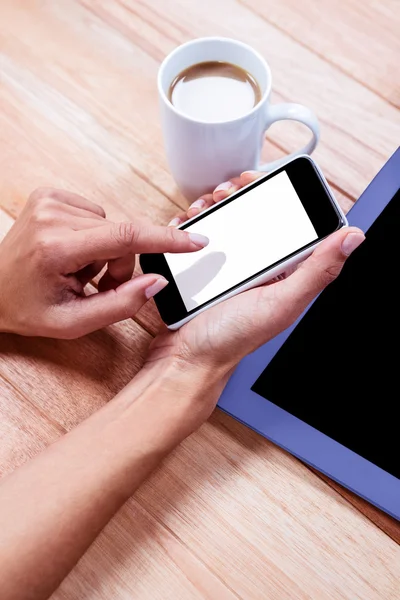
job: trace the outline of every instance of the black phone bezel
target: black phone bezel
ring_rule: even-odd
[[[281,172],[285,170],[291,182],[318,235],[318,241],[328,236],[343,226],[344,222],[321,175],[311,159],[305,156],[297,158],[269,174],[262,177],[249,186],[239,191],[224,201],[215,205],[204,214],[201,214],[182,226],[183,230],[218,210],[223,210],[224,206],[234,201],[251,190],[261,185]],[[155,302],[163,321],[168,325],[173,325],[230,292],[271,269],[314,244],[317,240],[315,240],[250,276],[217,296],[189,311],[187,310],[165,258],[164,254],[141,254],[140,263],[143,273],[156,273],[162,275],[168,280],[169,284],[155,296]]]

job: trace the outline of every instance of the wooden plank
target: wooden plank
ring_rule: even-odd
[[[393,519],[388,515],[334,481],[316,469],[315,469],[304,463],[305,468],[309,469],[347,500],[362,513],[395,541],[400,544],[400,522]],[[255,444],[259,436],[254,432],[249,433],[246,427],[228,416],[222,414],[218,419],[219,424],[236,438],[241,439],[247,438],[247,443],[253,440]]]
[[[51,597],[55,600],[82,598],[99,600],[113,598],[132,598],[132,594],[143,599],[186,598],[198,599],[215,595],[222,600],[233,600],[237,596],[229,591],[223,583],[170,532],[146,512],[135,500],[131,499],[106,528],[57,592]],[[42,415],[26,396],[0,376],[0,478],[34,456],[64,433],[64,429],[49,420],[48,415]],[[168,583],[168,595],[164,595],[166,579]]]
[[[400,15],[398,0],[366,0],[362,2],[358,0],[346,0],[345,4],[331,0],[307,0],[300,2],[293,0],[278,2],[271,0],[238,0],[243,4],[272,24],[288,34],[296,41],[338,68],[395,106],[400,107],[400,87],[393,78],[397,72],[400,54]]]
[[[128,158],[132,155],[137,160],[141,155],[137,148],[124,146],[124,142],[119,140],[121,126],[115,133],[110,118],[104,124],[95,119],[89,111],[89,98],[83,109],[63,93],[76,88],[76,82],[72,88],[67,67],[63,62],[55,72],[55,77],[61,71],[63,75],[61,82],[66,86],[61,92],[53,87],[54,72],[45,82],[31,74],[36,72],[42,77],[44,54],[38,64],[32,64],[31,48],[43,48],[43,52],[50,52],[54,58],[54,48],[38,42],[45,33],[40,29],[29,48],[14,46],[17,38],[13,37],[11,49],[17,53],[19,61],[25,50],[27,54],[23,69],[8,59],[3,59],[3,70],[5,74],[2,91],[3,120],[1,128],[3,142],[7,149],[4,161],[5,172],[11,169],[14,175],[11,181],[4,180],[0,188],[3,203],[14,215],[18,214],[26,196],[33,187],[52,184],[77,191],[104,205],[111,218],[120,220],[145,215],[157,222],[167,222],[178,210],[171,204],[166,203],[157,191],[133,171]],[[160,328],[160,319],[151,302],[138,314],[137,321],[154,334]],[[64,30],[57,31],[57,48]],[[95,88],[93,94],[99,104],[99,89]],[[79,103],[87,91],[80,90]],[[159,164],[161,158],[157,155],[152,162]],[[145,172],[145,178],[153,177],[153,172]],[[158,181],[158,187],[165,187],[163,181]],[[172,192],[167,185],[164,190],[167,194]],[[31,111],[35,111],[35,120],[31,119]],[[75,57],[81,68],[81,58]],[[65,61],[65,52],[59,59]],[[48,29],[55,28],[52,21]],[[21,18],[20,27],[26,23]],[[95,99],[90,98],[90,108]],[[31,66],[29,73],[25,65]],[[42,18],[34,23],[42,23]],[[166,167],[161,164],[161,171]]]
[[[53,107],[58,117],[54,122],[46,116],[46,109],[51,110],[52,105],[46,105],[46,98],[36,99],[31,105],[31,100],[36,86],[41,87],[40,82],[29,76],[24,81],[24,72],[17,69],[13,72],[15,80],[7,85],[5,76],[0,84],[1,111],[0,116],[0,140],[2,170],[4,174],[12,173],[13,177],[3,177],[0,184],[2,204],[14,218],[18,215],[29,193],[37,186],[61,187],[78,192],[103,206],[112,220],[123,220],[145,218],[157,223],[166,223],[174,216],[179,208],[132,170],[128,158],[124,161],[103,149],[108,142],[106,129],[95,124],[80,131],[79,121],[90,116],[86,113],[81,113],[77,105],[70,106],[66,100]],[[42,103],[41,112],[37,113],[35,102]],[[92,138],[100,138],[104,135],[105,140],[93,143]],[[64,128],[70,130],[70,135],[65,135]]]
[[[388,515],[345,488],[318,471],[311,469],[318,476],[334,489],[354,506],[364,514],[398,544],[400,545],[400,525],[398,521]]]
[[[30,192],[36,187],[45,186],[61,187],[82,194],[104,207],[109,218],[119,221],[139,218],[147,218],[156,223],[165,224],[182,209],[170,202],[149,184],[134,173],[109,165],[101,150],[98,154],[88,151],[86,143],[60,134],[55,124],[47,121],[44,116],[37,116],[33,123],[30,114],[31,107],[23,102],[20,97],[7,88],[0,85],[0,95],[3,111],[0,115],[0,148],[4,146],[4,156],[2,163],[4,173],[12,173],[13,177],[5,177],[0,180],[0,192],[2,205],[15,217],[19,214]],[[163,324],[152,300],[139,312],[135,320],[154,336]],[[352,201],[334,186],[336,196],[346,212],[352,206]],[[268,154],[270,159],[274,160],[285,155],[281,148],[275,147]],[[86,139],[89,144],[91,132],[87,131]],[[62,119],[62,109],[58,115]],[[5,221],[11,217],[4,216]],[[80,136],[85,140],[84,133]]]
[[[160,224],[166,224],[180,209],[145,181],[130,171],[128,166],[115,168],[102,156],[90,151],[85,144],[76,142],[67,136],[61,135],[57,128],[44,118],[36,117],[33,123],[30,114],[30,108],[0,85],[0,96],[2,108],[0,115],[0,152],[2,156],[2,172],[13,176],[5,175],[0,181],[0,196],[2,204],[12,216],[17,217],[30,193],[35,187],[46,186],[60,187],[82,194],[104,207],[110,219],[117,221],[133,220],[137,218],[145,218]],[[145,329],[154,333],[159,329],[161,322],[153,302],[148,302],[136,319]],[[9,217],[1,217],[7,222]]]
[[[270,59],[275,81],[275,100],[298,100],[315,109],[322,123],[323,138],[315,155],[330,178],[355,199],[396,146],[400,131],[396,110],[374,94],[283,34],[247,9],[228,0],[222,0],[218,3],[170,0],[161,4],[136,2],[120,13],[121,3],[84,0],[87,9],[73,4],[74,10],[64,11],[59,3],[45,4],[38,19],[33,12],[6,2],[6,18],[1,27],[1,44],[7,54],[7,69],[8,85],[25,78],[24,69],[28,69],[35,80],[34,93],[41,96],[48,87],[55,92],[46,101],[46,111],[57,109],[58,95],[64,96],[112,134],[111,154],[119,156],[122,148],[124,156],[130,156],[136,170],[169,196],[178,198],[163,155],[155,82],[155,78],[159,60],[178,43],[194,36],[216,34],[238,36],[252,44]],[[297,128],[286,124],[271,130],[270,137],[287,150],[298,146],[301,139]],[[10,36],[14,30],[21,30],[22,36]],[[45,110],[33,102],[33,110]],[[48,31],[54,31],[54,37],[46,35]],[[279,52],[271,53],[271,48],[279,48]],[[52,61],[45,60],[51,54]],[[151,20],[152,28],[146,27]]]
[[[393,570],[392,559],[393,549],[385,536],[377,537],[372,525],[324,485],[315,483],[315,477],[307,474],[306,468],[281,450],[225,416],[217,414],[201,429],[182,445],[136,497],[140,505],[152,514],[152,519],[170,529],[190,551],[188,559],[195,576],[197,569],[191,564],[195,555],[201,567],[217,573],[222,582],[247,598],[256,598],[260,590],[267,595],[295,589],[299,598],[310,592],[308,580],[313,579],[313,592],[320,594],[328,582],[322,577],[315,578],[314,569],[323,573],[329,564],[335,566],[335,593],[344,591],[349,579],[370,597],[377,597],[375,585],[381,585],[380,576],[391,594]],[[121,337],[116,342],[110,334],[103,343],[103,331],[75,342],[58,342],[54,340],[32,340],[11,336],[0,336],[0,373],[15,385],[40,413],[62,430],[70,429],[114,394],[129,379],[136,352],[128,352],[126,337],[131,335],[127,322],[121,332],[121,324],[115,327]],[[99,564],[99,554],[119,556],[123,548],[129,547],[135,562],[137,548],[133,538],[120,536],[121,524],[119,515],[114,529],[108,530],[83,560],[83,571],[73,572],[65,584],[65,590],[95,588],[99,583],[99,570],[93,573],[92,564]],[[296,581],[296,571],[306,568],[301,559],[309,550],[308,546],[319,547],[327,529],[335,528],[336,543],[350,552],[355,552],[363,535],[368,536],[370,553],[384,558],[378,572],[369,555],[359,557],[356,569],[341,564],[337,550],[328,543],[325,553],[314,556],[302,585]],[[117,561],[115,568],[118,574],[115,597],[125,597],[125,585],[136,590],[137,580],[122,584],[126,574]],[[270,559],[273,555],[279,563],[283,555],[295,568],[287,570]],[[155,549],[150,554],[150,575],[159,563]],[[104,369],[110,362],[109,352],[118,359],[118,369]],[[19,427],[30,427],[25,414],[21,412],[21,419],[15,418]],[[244,565],[250,554],[253,565],[243,577]],[[198,548],[198,539],[206,540],[207,553]],[[186,557],[182,548],[173,543],[173,552]],[[147,516],[137,526],[148,532]],[[165,514],[165,501],[176,516]],[[144,582],[158,582],[156,577],[148,575]],[[296,520],[299,531],[292,532],[292,520]],[[193,529],[192,519],[205,525]],[[367,572],[374,573],[374,579],[365,579]],[[303,530],[305,521],[310,531],[306,536]],[[214,534],[217,522],[220,534],[217,539]],[[83,576],[86,566],[90,574]],[[109,577],[113,580],[113,565]],[[204,522],[204,510],[208,517]]]
[[[373,514],[372,520],[379,524],[382,523],[380,527],[395,539],[399,540],[400,538],[399,528],[393,523],[391,519],[379,511],[375,509],[370,505],[352,494],[344,490],[338,486],[339,492],[343,495],[347,495],[346,497],[363,512],[368,515]],[[14,222],[12,218],[0,208],[0,239],[5,235]],[[340,198],[342,205],[345,209],[346,197]],[[87,416],[93,410],[93,406],[83,415]],[[329,479],[327,484],[335,486],[337,485]],[[126,328],[126,332],[129,337],[131,335],[129,328]],[[276,153],[276,158],[278,158],[280,154]],[[21,420],[25,421],[25,416]],[[17,443],[13,445],[17,448]],[[320,476],[319,472],[315,473]],[[121,329],[120,325],[117,329]]]
[[[134,500],[114,519],[63,585],[54,598],[108,598],[112,590],[112,598],[196,598],[200,592],[206,597],[231,597],[223,586],[233,589],[237,596],[252,599],[263,597],[377,598],[394,598],[399,572],[398,547],[336,493],[317,479],[299,462],[262,438],[233,422],[227,428],[225,415],[215,414],[210,421],[173,453],[136,495],[137,508]],[[42,385],[35,393],[24,387],[24,398],[28,392],[33,402],[64,427],[74,425],[65,419],[65,404],[72,400],[60,385],[52,410],[38,398],[49,394],[47,360],[40,367]],[[31,415],[14,405],[14,427],[33,431]],[[96,383],[89,381],[80,397],[80,402],[85,404]],[[26,441],[18,437],[18,453],[27,454]],[[10,423],[9,401],[16,399],[6,395],[6,415]],[[164,597],[166,577],[171,595]],[[97,390],[100,402],[107,395]],[[357,556],[357,561],[348,560],[348,556]],[[25,371],[23,377],[30,378],[30,372]],[[80,410],[80,419],[86,415]]]
[[[0,185],[3,205],[15,215],[19,213],[24,199],[33,188],[39,185],[54,185],[74,190],[91,198],[104,206],[112,219],[123,220],[145,215],[155,222],[168,222],[178,209],[168,202],[146,181],[155,178],[151,170],[144,173],[145,181],[137,175],[130,161],[130,155],[137,161],[141,159],[141,150],[131,145],[132,140],[121,140],[121,122],[115,123],[107,112],[107,106],[101,106],[101,118],[106,111],[107,117],[104,123],[93,117],[93,105],[100,102],[100,90],[96,87],[91,98],[87,98],[87,89],[80,90],[76,99],[70,100],[70,92],[76,88],[76,81],[73,86],[69,74],[71,69],[65,63],[65,52],[58,58],[62,63],[42,80],[44,55],[40,54],[40,62],[33,62],[31,47],[42,49],[43,53],[50,52],[55,61],[55,48],[39,42],[46,33],[40,29],[32,39],[32,32],[38,24],[43,27],[43,14],[28,31],[32,42],[28,49],[14,36],[6,39],[3,45],[12,55],[14,51],[20,60],[24,56],[24,68],[10,60],[9,56],[3,59],[2,116],[2,142],[7,149],[4,161],[5,171],[12,170],[14,175],[11,181],[5,180]],[[160,320],[152,302],[148,303],[136,318],[153,335],[160,327]],[[156,187],[163,188],[165,193],[174,195],[176,201],[182,205],[180,198],[171,192],[173,185],[165,185],[164,178],[156,183]],[[166,169],[162,158],[157,154],[150,162],[160,165],[161,172]],[[88,56],[86,46],[75,59],[81,69],[81,55]],[[60,36],[66,35],[59,24],[56,46],[60,49]],[[94,55],[90,68],[97,68],[98,62],[104,69],[104,61],[97,61]],[[144,60],[147,67],[148,57],[139,51],[137,62]],[[68,44],[73,47],[79,45],[74,37]],[[26,24],[22,17],[19,21],[20,28]],[[118,115],[126,114],[126,106],[123,111],[119,110]],[[54,30],[54,23],[50,22],[48,28]],[[139,137],[141,129],[134,123]],[[25,20],[32,26],[28,13]],[[36,114],[33,122],[31,115],[32,110]],[[81,107],[83,98],[86,106]],[[56,79],[62,72],[61,80]],[[155,147],[162,147],[159,142]]]
[[[132,498],[103,531],[95,542],[53,596],[51,600],[77,600],[83,598],[88,600],[129,600],[136,598],[143,600],[198,600],[206,598],[217,598],[221,600],[234,600],[238,596],[221,581],[218,575],[208,568],[182,542],[177,536],[169,531],[136,502]]]
[[[40,338],[26,338],[15,335],[0,334],[0,375],[7,381],[15,384],[21,393],[44,414],[64,430],[72,428],[111,398],[128,383],[141,367],[152,337],[131,319],[76,340],[69,341]],[[0,241],[14,221],[0,208]]]
[[[98,168],[91,171],[105,178],[109,172],[112,180],[124,174],[130,178],[130,196],[135,192],[137,182],[132,176],[138,173],[154,188],[174,194],[175,187],[163,161],[163,150],[158,137],[154,138],[154,128],[158,129],[158,109],[154,81],[148,74],[155,69],[154,60],[141,50],[106,28],[96,20],[91,24],[86,11],[72,2],[69,10],[46,3],[36,10],[21,3],[5,2],[2,6],[3,19],[0,24],[0,38],[2,74],[1,84],[20,98],[29,114],[45,118],[47,123],[59,129],[59,136],[53,141],[61,143],[61,136],[71,139],[93,156],[92,161]],[[57,16],[52,14],[54,9],[61,13]],[[21,35],[15,36],[16,29]]]
[[[130,322],[109,328],[105,339],[108,349],[119,359],[113,382],[102,374],[110,357],[99,354],[99,338],[95,346],[89,347],[85,338],[68,348],[55,346],[51,340],[30,340],[13,336],[0,335],[0,476],[11,471],[32,457],[100,406],[118,391],[133,376],[144,350],[130,347],[138,336],[136,324]],[[141,598],[194,598],[211,597],[214,592],[223,600],[231,600],[237,597],[225,585],[170,532],[132,499],[102,533],[58,591],[51,597],[55,599],[84,597],[108,600],[112,589],[114,598],[131,598],[133,593],[139,593]],[[0,209],[0,238],[11,228],[13,220]],[[84,376],[75,370],[83,353],[85,353]],[[170,596],[163,595],[166,578]],[[128,362],[130,367],[129,373],[126,368]],[[107,582],[103,574],[107,572]],[[144,334],[147,343],[149,338]]]
[[[265,53],[274,48],[270,58],[277,81],[276,99],[296,99],[315,107],[325,126],[320,163],[348,198],[356,197],[398,141],[397,113],[389,105],[242,7],[227,0],[219,2],[131,2],[115,15],[117,2],[86,3],[89,9],[72,2],[26,4],[9,0],[2,3],[0,29],[2,60],[0,146],[3,172],[13,174],[0,193],[10,213],[17,216],[30,187],[54,181],[102,202],[110,201],[110,209],[133,215],[152,211],[147,195],[155,201],[153,219],[159,218],[168,195],[180,206],[185,205],[168,173],[162,149],[154,80],[158,62],[174,45],[196,35],[223,34],[240,35]],[[397,545],[293,458],[247,430],[229,437],[225,423],[217,415],[175,452],[139,493],[138,502],[152,514],[133,517],[111,532],[96,555],[87,554],[87,570],[78,573],[60,597],[101,597],[126,598],[134,596],[157,598],[196,597],[197,592],[181,579],[187,577],[198,591],[203,576],[201,565],[243,597],[395,598],[399,567]],[[17,385],[19,395],[31,399],[39,413],[46,413],[58,427],[70,428],[109,398],[139,367],[139,360],[132,365],[132,356],[142,355],[150,337],[130,322],[76,342],[30,341],[2,335],[1,374]],[[300,133],[282,127],[271,130],[271,138],[284,149],[299,145]],[[158,537],[167,527],[180,545],[169,543],[170,555],[183,572],[178,574],[172,565],[161,568],[165,550]],[[215,579],[210,577],[200,594],[220,598],[222,586],[213,594]],[[166,591],[165,578],[174,582]],[[164,525],[161,529],[152,528],[152,522]],[[132,206],[138,194],[142,201]]]
[[[60,420],[62,424],[67,427],[70,427],[78,422],[87,415],[99,405],[91,405],[88,407],[84,407],[83,408],[81,404],[80,407],[85,409],[83,413],[79,412],[75,417],[77,419],[71,422],[69,419],[70,415],[67,417],[63,416]],[[37,379],[34,366],[33,364],[33,371],[31,381],[34,385],[24,391],[27,393],[33,393],[35,388],[35,383],[37,383]],[[67,389],[69,386],[70,370],[69,368],[65,376],[65,380],[64,389]],[[62,370],[64,373],[64,365],[69,365],[70,361],[70,355],[67,354],[63,361],[63,365]],[[4,215],[3,220],[7,221],[10,226],[12,220],[2,213]],[[42,408],[48,411],[48,406],[45,404]],[[22,369],[23,373],[27,369],[26,364]],[[114,389],[116,392],[119,386],[117,384]],[[19,338],[15,338],[14,341],[15,343],[16,339],[19,343]],[[71,355],[75,355],[75,351],[73,350]],[[75,406],[72,410],[73,414],[76,408]],[[82,351],[86,353],[86,348]],[[53,391],[57,392],[57,388]],[[79,351],[78,354],[79,357]]]
[[[349,598],[396,598],[400,573],[400,548],[346,501],[338,499],[335,492],[298,461],[261,437],[234,422],[226,428],[227,417],[217,411],[203,427],[166,460],[164,467],[145,483],[137,494],[137,499],[156,519],[162,521],[190,548],[243,598],[321,598],[326,599]]]
[[[138,324],[132,321],[126,321],[77,340],[70,341],[30,338],[4,334],[0,336],[0,374],[8,380],[16,384],[25,396],[29,397],[41,411],[66,429],[72,428],[111,398],[132,379],[141,366],[151,338]]]
[[[59,438],[64,431],[58,424],[49,422],[51,421],[39,412],[29,399],[24,397],[15,385],[0,376],[0,477],[10,472],[34,456],[48,445]]]
[[[314,155],[329,178],[354,199],[357,198],[388,157],[397,147],[400,131],[400,124],[397,110],[375,94],[284,34],[244,7],[229,0],[221,0],[217,3],[209,0],[199,3],[194,0],[166,0],[162,3],[152,0],[145,3],[140,1],[112,3],[105,1],[80,0],[83,4],[95,14],[104,27],[106,23],[125,39],[133,39],[147,51],[151,44],[151,54],[159,60],[178,44],[198,36],[220,35],[238,38],[252,45],[266,57],[271,65],[274,82],[273,101],[298,101],[314,109],[321,122],[322,132],[321,144]],[[277,143],[287,151],[295,149],[305,141],[305,133],[293,124],[284,123],[272,127],[267,138]],[[150,73],[155,79],[156,69]],[[147,88],[149,83],[143,80],[143,85]]]

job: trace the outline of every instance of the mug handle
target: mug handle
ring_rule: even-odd
[[[272,123],[281,120],[291,120],[300,122],[307,126],[312,131],[312,138],[303,148],[277,160],[259,165],[258,171],[270,171],[279,167],[297,156],[305,154],[311,154],[315,148],[319,140],[320,134],[320,130],[318,120],[312,111],[303,105],[292,103],[281,103],[283,104],[271,105],[268,106],[266,125],[265,129],[268,129]]]

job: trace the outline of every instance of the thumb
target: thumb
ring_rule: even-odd
[[[76,338],[120,321],[133,317],[146,302],[164,288],[169,283],[164,277],[154,274],[140,275],[114,289],[103,292],[96,293],[86,297],[80,297],[73,301],[73,307],[67,305],[66,308],[73,311],[73,323],[69,331],[69,337]]]
[[[330,236],[319,245],[310,257],[288,278],[276,284],[279,305],[288,309],[287,317],[291,322],[295,320],[313,299],[329,284],[336,279],[349,256],[365,239],[364,233],[360,229],[353,227],[346,227]]]

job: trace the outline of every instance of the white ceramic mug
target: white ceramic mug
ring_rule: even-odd
[[[178,47],[165,58],[159,70],[158,79],[158,90],[160,98],[163,132],[167,157],[171,171],[182,193],[191,201],[204,193],[211,191],[220,183],[247,170],[269,171],[291,158],[301,154],[311,154],[317,144],[319,137],[319,127],[317,119],[311,110],[301,105],[288,103],[273,105],[269,103],[271,88],[271,74],[269,66],[260,54],[248,45],[232,39],[217,37],[195,39]],[[169,88],[175,77],[185,69],[198,63],[208,61],[222,61],[237,65],[251,74],[259,84],[263,96],[256,106],[239,118],[221,122],[207,122],[191,118],[173,106],[168,97]],[[260,154],[266,131],[271,124],[280,120],[294,120],[305,124],[312,131],[312,138],[305,147],[280,160],[265,164],[259,164]]]

